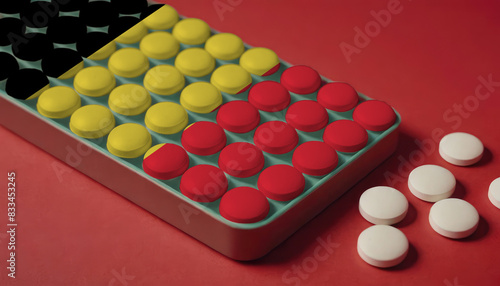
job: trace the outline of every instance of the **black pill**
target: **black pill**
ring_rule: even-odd
[[[47,29],[47,34],[50,40],[55,43],[68,44],[72,43],[76,43],[82,36],[86,34],[87,26],[81,22],[79,18],[75,17],[64,16],[53,20],[49,25]]]
[[[12,43],[17,41],[15,40],[23,36],[24,35],[23,30],[23,23],[19,19],[13,18],[2,18],[4,19],[0,19],[0,46],[6,46]]]
[[[30,3],[30,0],[4,0],[0,1],[0,13],[11,14],[15,14],[20,13],[23,8],[24,7]]]
[[[51,1],[55,6],[56,4],[59,6],[59,10],[65,12],[79,11],[80,10],[90,1],[88,0],[51,0]]]
[[[33,2],[25,6],[21,12],[21,19],[28,27],[39,28],[47,27],[53,19],[58,17],[59,13],[59,6],[51,2],[37,1],[38,2]]]
[[[37,69],[21,69],[16,72],[10,76],[7,80],[6,85],[6,91],[8,95],[15,98],[24,100],[27,99],[47,85],[49,84],[49,80],[43,73],[43,72]]]
[[[108,33],[114,38],[118,37],[119,36],[140,22],[140,19],[135,17],[127,16],[123,16],[125,17],[121,17],[110,25]]]
[[[44,57],[41,64],[43,72],[48,76],[57,78],[62,75],[81,62],[82,58],[77,51],[71,49],[63,48],[55,49]]]
[[[104,27],[109,25],[112,23],[118,18],[119,14],[117,10],[113,6],[110,2],[104,1],[93,1],[95,2],[90,2],[85,5],[80,12],[80,17],[85,24],[92,27]]]
[[[112,41],[113,39],[109,34],[101,32],[91,32],[81,38],[77,43],[77,49],[79,54],[83,57],[87,58],[106,45]]]
[[[29,61],[36,61],[41,59],[47,54],[53,50],[53,43],[49,40],[47,35],[39,33],[27,33],[20,38],[18,42],[12,44],[12,51],[15,56],[21,59]]]
[[[7,53],[1,52],[0,53],[0,80],[4,80],[14,73],[19,70],[19,66],[17,60],[11,55]]]

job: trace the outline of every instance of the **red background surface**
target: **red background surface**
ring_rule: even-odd
[[[7,242],[6,187],[0,187],[0,285],[320,285],[500,285],[500,212],[487,199],[487,189],[493,179],[500,176],[500,135],[499,128],[500,86],[493,87],[488,99],[473,100],[480,76],[500,82],[500,23],[498,19],[499,3],[494,1],[448,1],[444,3],[416,0],[401,0],[399,14],[393,14],[389,23],[372,37],[368,45],[353,55],[349,64],[338,46],[343,42],[354,45],[355,27],[363,28],[374,19],[370,12],[385,9],[390,1],[274,1],[225,0],[215,1],[169,1],[183,15],[202,19],[219,31],[236,33],[248,44],[272,48],[286,61],[311,66],[330,79],[349,82],[360,92],[388,102],[398,110],[402,117],[400,144],[396,153],[351,190],[264,258],[253,262],[237,262],[223,256],[181,232],[2,127],[0,131],[0,181],[6,185],[8,171],[17,171],[17,279],[9,279],[6,274]],[[409,256],[400,266],[385,270],[372,267],[361,260],[356,251],[357,235],[371,225],[362,218],[357,209],[358,198],[365,189],[377,185],[391,185],[404,193],[411,204],[408,216],[398,226],[407,236],[411,244]],[[444,238],[434,232],[426,221],[431,204],[416,199],[408,190],[406,180],[410,169],[424,163],[438,164],[451,170],[459,182],[455,196],[474,204],[482,218],[477,232],[469,238],[457,241]],[[440,158],[431,133],[468,131],[479,137],[488,148],[482,161],[471,167],[451,166]],[[321,245],[317,239],[334,243],[333,252],[319,261],[313,257],[315,249]],[[465,101],[469,110],[459,115],[448,110]],[[214,7],[214,3],[232,6],[220,15]],[[427,142],[425,150],[420,149],[415,140]],[[302,274],[292,273],[300,266]],[[392,174],[392,180],[386,180],[386,174]]]

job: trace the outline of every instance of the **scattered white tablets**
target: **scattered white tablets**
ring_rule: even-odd
[[[407,255],[409,247],[409,243],[404,233],[394,227],[386,225],[375,225],[366,229],[359,235],[358,239],[357,248],[359,256],[366,262],[374,266],[383,268],[395,266],[403,261]]]
[[[456,180],[453,174],[448,170],[440,166],[434,165],[423,165],[414,169],[410,174],[408,180],[408,186],[411,192],[417,197],[422,200],[430,202],[435,202],[450,197],[453,192],[454,192],[456,184]]]
[[[405,216],[408,210],[408,202],[405,196],[397,190],[393,188],[385,186],[377,186],[379,187],[374,187],[367,190],[361,195],[359,202],[359,210],[362,216],[368,221],[374,224],[378,224],[391,225],[400,222]]]
[[[489,187],[488,196],[490,200],[493,205],[500,209],[500,178],[497,178],[491,183]]]
[[[476,209],[469,203],[463,200],[454,198],[445,199],[435,203],[430,209],[429,220],[431,227],[438,233],[448,238],[457,239],[464,238],[472,234],[477,228],[479,221],[479,215]]]
[[[442,158],[448,162],[455,165],[462,166],[468,166],[477,163],[481,158],[483,154],[484,148],[483,144],[478,138],[470,134],[461,132],[457,132],[448,134],[442,138],[439,144],[439,152]]]

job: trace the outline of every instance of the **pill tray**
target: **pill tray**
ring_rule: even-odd
[[[270,210],[265,217],[256,222],[242,223],[231,221],[220,214],[221,197],[211,202],[197,202],[184,195],[180,190],[182,175],[167,180],[155,179],[143,171],[143,155],[130,159],[117,157],[109,152],[107,146],[108,136],[92,139],[83,139],[69,129],[70,118],[52,119],[42,116],[37,109],[37,98],[22,100],[9,96],[5,90],[6,79],[0,82],[0,123],[34,144],[181,230],[226,256],[238,260],[252,260],[262,257],[287,238],[350,188],[394,152],[397,144],[397,131],[400,121],[399,115],[395,112],[395,120],[392,125],[380,131],[367,130],[368,140],[365,147],[355,152],[337,152],[338,165],[327,174],[316,176],[304,174],[305,189],[292,200],[282,201],[266,198]],[[282,164],[294,166],[292,158],[297,146],[309,141],[323,141],[324,127],[317,131],[309,132],[297,130],[299,141],[291,151],[281,154],[262,153],[265,160],[264,166],[257,174],[247,177],[239,177],[226,174],[229,192],[234,188],[245,186],[259,189],[257,182],[262,171],[274,165]],[[152,139],[152,146],[162,143],[169,143],[181,146],[182,130],[174,134],[160,134],[148,129]],[[189,153],[189,168],[202,164],[218,167],[220,151],[214,154],[206,156]],[[252,75],[252,86],[265,80],[279,82],[284,71],[293,66],[280,59],[279,69],[269,76]],[[236,142],[253,143],[255,128],[248,132],[238,133],[225,130],[226,146]],[[187,110],[189,125],[200,121],[217,122],[219,108],[209,113],[198,113]],[[145,126],[145,112],[134,116],[126,116],[113,111],[117,126],[127,123],[135,123]],[[275,112],[259,111],[261,125],[272,120],[287,122],[286,109]],[[352,120],[355,108],[342,112],[326,109],[329,123],[343,119]],[[108,95],[97,97],[80,95],[82,106],[99,105],[108,107]],[[152,105],[166,101],[180,104],[180,91],[167,96],[151,93]],[[221,92],[224,103],[240,100],[247,101],[251,88],[236,94]],[[130,83],[143,85],[144,74],[131,78],[116,76],[116,86]],[[73,88],[74,78],[62,79],[48,76],[50,86],[67,86]],[[316,91],[305,95],[292,92],[290,105],[303,100],[316,100]],[[95,66],[108,67],[108,59],[98,60],[83,58],[85,68]],[[27,61],[16,58],[21,68],[41,69],[41,61]],[[175,57],[165,60],[149,59],[150,68],[160,65],[175,65]],[[210,82],[210,74],[201,77],[185,76],[185,86],[198,81]],[[117,43],[117,50],[125,48],[141,48],[137,42],[131,44]],[[238,64],[238,60],[226,61],[216,59],[216,68],[228,64]],[[359,93],[358,106],[371,99]],[[181,51],[194,46],[203,47],[203,45],[187,45],[180,43]],[[0,51],[11,53],[11,46],[0,46]],[[322,86],[332,81],[322,77]],[[64,46],[75,50],[75,45],[68,44]],[[252,48],[245,44],[245,51]],[[27,85],[31,78],[25,78]],[[212,35],[219,32],[211,30]]]

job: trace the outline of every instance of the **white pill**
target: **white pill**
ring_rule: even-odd
[[[456,180],[453,174],[448,170],[440,166],[434,165],[423,165],[414,169],[410,174],[408,180],[408,186],[413,195],[424,201],[435,202],[450,197],[455,190]]]
[[[391,225],[400,222],[405,216],[408,210],[408,202],[405,196],[397,190],[393,188],[385,186],[377,186],[379,187],[374,187],[367,190],[361,195],[359,202],[359,210],[362,216],[368,221],[374,224],[378,224]]]
[[[489,187],[488,196],[490,200],[493,205],[500,209],[500,178],[497,178],[491,183]]]
[[[438,233],[448,238],[457,239],[464,238],[472,234],[477,228],[479,221],[479,215],[476,209],[469,203],[463,200],[454,198],[445,199],[435,203],[430,209],[429,218],[429,222],[432,228]]]
[[[366,229],[359,235],[358,239],[357,248],[359,256],[367,263],[374,266],[383,268],[395,266],[403,261],[407,255],[409,247],[409,243],[404,233],[394,227],[386,225],[375,225]]]
[[[457,132],[455,133],[451,133],[443,137],[440,142],[439,147],[439,152],[442,158],[448,162],[455,165],[462,166],[468,166],[477,163],[481,158],[483,154],[484,148],[482,142],[476,137],[470,134],[461,132]]]

